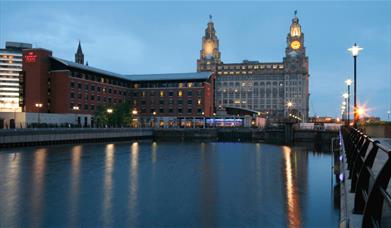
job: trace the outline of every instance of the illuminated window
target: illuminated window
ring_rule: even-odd
[[[197,102],[198,105],[201,105],[201,99],[198,99]]]
[[[164,91],[160,91],[160,97],[163,97],[164,95]]]
[[[193,85],[193,83],[188,83],[188,87],[191,88]]]
[[[182,97],[182,91],[180,91],[182,90],[178,91],[178,96],[181,97]]]
[[[179,83],[178,87],[179,85],[179,88],[182,88],[183,87],[183,83]]]

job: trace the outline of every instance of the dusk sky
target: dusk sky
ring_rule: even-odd
[[[78,41],[81,41],[85,58],[91,66],[123,74],[137,74],[183,72],[194,72],[201,47],[201,40],[208,21],[208,15],[212,14],[220,44],[222,62],[241,62],[245,59],[265,62],[282,61],[287,44],[286,40],[294,10],[298,10],[298,15],[305,37],[305,45],[310,66],[310,115],[331,116],[339,116],[339,108],[342,101],[342,93],[346,90],[344,80],[353,75],[353,59],[347,49],[356,42],[364,48],[358,59],[358,89],[359,103],[366,103],[370,109],[369,114],[387,120],[387,110],[391,110],[391,1],[299,2],[226,2],[222,1],[208,2],[132,2],[128,1],[106,2],[79,1],[69,2],[38,2],[5,1],[0,0],[0,47],[4,46],[6,41],[27,42],[34,46],[52,50],[55,56],[73,61]]]

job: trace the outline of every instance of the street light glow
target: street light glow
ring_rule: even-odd
[[[349,86],[351,85],[353,81],[350,79],[346,79],[348,80],[345,80],[346,85]]]
[[[109,113],[109,114],[113,113],[113,109],[109,108],[108,110],[107,108],[107,113]]]
[[[76,111],[80,110],[79,109],[79,107],[77,106],[73,106],[73,108],[72,109]]]
[[[356,57],[357,55],[358,57],[359,52],[364,49],[362,48],[355,43],[352,47],[347,50],[350,52],[351,52],[352,56]]]
[[[288,107],[292,107],[293,105],[293,104],[290,100],[287,104]]]
[[[133,110],[132,113],[133,115],[137,115],[138,114],[137,110]]]
[[[366,115],[366,111],[365,107],[358,107],[357,110],[357,115],[361,118],[365,116]]]
[[[345,93],[341,96],[346,99],[349,98],[349,94],[347,93]]]

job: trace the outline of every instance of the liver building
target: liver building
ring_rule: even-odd
[[[285,50],[285,56],[282,62],[272,62],[264,63],[257,61],[251,61],[245,60],[240,63],[222,63],[219,48],[219,43],[211,16],[202,39],[202,49],[200,52],[200,57],[197,61],[197,71],[213,71],[217,73],[215,85],[215,106],[218,112],[228,107],[242,108],[257,111],[270,118],[277,119],[287,118],[291,114],[298,116],[305,121],[308,117],[309,105],[309,83],[308,58],[305,53],[304,38],[296,11],[290,27],[290,31],[287,36],[287,46]]]

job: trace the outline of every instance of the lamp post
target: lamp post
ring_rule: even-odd
[[[293,106],[293,102],[292,101],[288,101],[287,104],[288,110],[288,114],[290,118],[291,116],[291,109]]]
[[[153,128],[156,128],[156,117],[157,113],[155,110],[153,113]]]
[[[43,106],[43,104],[41,103],[36,103],[35,106],[38,110],[38,114],[37,118],[38,126],[39,128],[40,122],[40,108],[44,107]]]
[[[345,82],[347,86],[347,121],[349,127],[350,125],[350,87],[352,83],[352,80],[351,79],[347,79]]]
[[[109,117],[109,121],[107,122],[112,122],[110,121],[111,117],[112,112],[113,114],[113,109],[109,108],[105,111],[107,111]],[[109,126],[110,128],[110,123]]]
[[[354,44],[351,48],[348,49],[348,50],[352,55],[354,59],[354,119],[353,124],[356,129],[357,127],[358,116],[357,111],[357,71],[357,57],[360,51],[364,49],[360,47],[355,43]]]
[[[133,124],[136,126],[134,127],[138,127],[138,123],[136,122],[138,122],[136,116],[138,113],[139,112],[135,109],[133,110],[132,111],[132,123],[133,121],[137,123]]]
[[[73,108],[72,108],[75,114],[75,125],[79,126],[77,125],[79,125],[77,119],[77,111],[79,111],[79,106],[73,106]]]
[[[345,118],[346,120],[347,118],[347,125],[349,125],[349,120],[350,122],[349,117],[349,107],[348,103],[349,105],[348,98],[349,100],[349,95],[348,93],[344,93],[342,96],[344,99],[343,104],[346,108],[347,105],[347,112]]]

